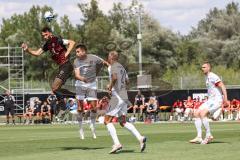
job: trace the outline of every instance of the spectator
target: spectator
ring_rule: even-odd
[[[146,109],[146,112],[148,119],[154,119],[155,122],[156,120],[156,118],[158,106],[156,100],[154,98],[150,98],[149,102]]]
[[[50,104],[51,110],[51,120],[52,122],[52,117],[55,116],[56,116],[57,110],[56,105],[57,107],[57,99],[56,95],[52,92],[51,93],[47,99],[48,104]]]
[[[135,118],[136,116],[135,115],[137,110],[140,110],[140,116],[144,115],[143,114],[143,110],[145,109],[145,103],[144,105],[145,98],[143,94],[142,95],[140,89],[135,97],[135,98],[133,109],[133,113]]]
[[[63,115],[62,118],[63,116],[62,120],[66,122],[68,122],[70,117],[71,114],[71,119],[72,123],[73,121],[74,116],[76,116],[78,112],[77,113],[77,109],[78,107],[76,102],[75,99],[71,98],[69,98],[67,103],[66,105],[66,109],[64,113],[61,115]]]
[[[191,97],[192,96],[188,96],[187,100],[185,100],[184,105],[185,109],[184,116],[184,120],[191,120],[193,112],[193,101]]]
[[[233,99],[230,104],[231,104],[231,114],[230,112],[231,116],[230,119],[233,120],[238,120],[239,117],[237,116],[239,116],[238,113],[239,108],[240,104],[240,103],[237,99]]]
[[[61,121],[63,121],[63,117],[65,113],[67,102],[66,104],[67,100],[66,98],[62,98],[64,99],[60,99],[57,105],[57,107],[59,110],[59,111],[56,117],[55,117],[58,122]]]
[[[43,123],[48,123],[48,119],[46,117],[50,118],[51,121],[51,109],[50,105],[48,105],[47,101],[44,101],[42,106],[41,107],[41,115]]]
[[[184,110],[183,102],[178,99],[175,103],[174,101],[173,108],[174,109],[172,109],[174,113],[174,119],[178,121],[180,121],[181,120],[183,116]]]
[[[41,100],[40,102],[39,98],[36,98],[34,101],[34,113],[33,111],[35,118],[35,122],[38,123],[36,124],[41,123]]]
[[[25,107],[24,122],[24,124],[29,124],[33,122],[32,119],[33,114],[34,116],[34,109],[31,105],[30,107],[30,101],[27,101],[27,103]]]
[[[8,89],[5,93],[6,95],[4,98],[4,106],[6,117],[6,124],[10,124],[9,123],[10,116],[8,115],[11,115],[12,122],[15,126],[15,120],[14,116],[15,112],[14,113],[15,105],[15,100],[14,95],[13,97]]]
[[[194,112],[199,108],[202,103],[200,100],[200,97],[198,97],[193,103],[193,112]]]
[[[97,108],[97,112],[99,116],[104,116],[109,105],[109,98],[106,96],[103,97],[103,98],[98,101]]]
[[[221,119],[224,120],[230,120],[230,116],[231,106],[229,101],[229,105],[222,105],[222,114]]]

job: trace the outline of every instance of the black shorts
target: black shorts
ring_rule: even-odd
[[[73,67],[71,63],[70,62],[70,61],[67,62],[59,66],[59,71],[55,78],[58,78],[62,80],[63,81],[63,85],[67,80],[70,76],[71,76],[73,71]]]
[[[13,117],[15,113],[14,108],[15,107],[5,107],[5,115],[7,115],[8,117],[9,113],[10,113]]]

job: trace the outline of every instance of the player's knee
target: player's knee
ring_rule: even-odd
[[[110,122],[106,120],[104,120],[104,125],[108,125]]]
[[[126,116],[121,116],[121,119],[120,124],[123,128],[126,123]]]
[[[104,119],[104,124],[106,125],[110,123],[111,121],[111,117],[107,116],[105,116]]]

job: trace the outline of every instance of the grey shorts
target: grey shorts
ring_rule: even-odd
[[[89,101],[98,100],[97,97],[97,90],[95,89],[85,87],[81,86],[76,86],[76,97],[78,100],[82,100],[87,99]]]

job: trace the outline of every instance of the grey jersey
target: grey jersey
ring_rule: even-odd
[[[96,79],[96,75],[97,65],[101,65],[103,63],[103,59],[102,59],[99,57],[91,54],[87,54],[87,57],[83,60],[82,60],[78,58],[75,59],[74,63],[74,67],[75,69],[79,69],[80,73],[80,75],[86,78],[89,83],[94,82]]]
[[[109,67],[108,69],[110,78],[111,81],[111,76],[112,74],[116,74],[117,76],[117,80],[115,84],[112,89],[112,94],[115,95],[115,94],[119,95],[122,99],[126,99],[128,98],[127,94],[126,81],[128,80],[128,76],[126,71],[125,69],[120,63],[116,62],[110,66]]]

